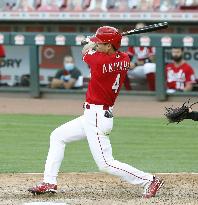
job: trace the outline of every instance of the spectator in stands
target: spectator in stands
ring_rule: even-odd
[[[172,48],[171,52],[173,63],[171,63],[167,64],[165,70],[166,74],[167,88],[167,93],[172,93],[176,91],[191,91],[193,87],[193,83],[195,83],[195,75],[193,69],[188,63],[183,60],[183,48]]]
[[[156,90],[155,89],[155,72],[156,68],[155,59],[155,48],[149,47],[128,47],[128,51],[127,52],[132,61],[131,64],[131,70],[128,71],[128,77],[132,79],[134,79],[135,78],[140,80],[145,79],[147,80],[148,89],[152,91]],[[125,85],[126,89],[130,90],[131,88],[130,89],[129,79],[126,78]],[[143,23],[139,23],[134,27],[137,29],[144,27],[146,25]]]
[[[56,88],[71,89],[75,89],[82,88],[83,84],[83,78],[81,72],[76,68],[74,64],[74,60],[72,56],[65,56],[64,59],[64,69],[58,71],[55,76],[52,80],[51,84],[50,85],[51,88]]]

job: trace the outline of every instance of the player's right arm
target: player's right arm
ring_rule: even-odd
[[[94,48],[93,46],[95,46],[94,44],[90,44],[90,46],[85,48],[85,49],[82,53],[83,55],[82,59],[89,67],[91,69],[96,66],[98,62],[99,54]]]

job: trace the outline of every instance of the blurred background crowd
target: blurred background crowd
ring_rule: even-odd
[[[106,11],[110,10],[119,12],[120,11],[159,11],[163,12],[170,11],[193,10],[198,10],[198,0],[0,0],[0,10],[3,11],[61,11],[80,11],[84,10],[91,11]]]

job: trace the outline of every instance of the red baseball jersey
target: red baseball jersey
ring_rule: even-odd
[[[5,51],[3,46],[1,44],[0,46],[0,58],[5,57]]]
[[[134,57],[132,56],[136,56],[138,60],[143,60],[149,58],[151,56],[155,55],[155,48],[153,47],[128,47],[128,48],[127,52],[129,56]]]
[[[96,51],[90,50],[83,56],[83,61],[85,61],[88,65],[90,69],[91,75],[86,96],[86,102],[93,104],[100,105],[113,106],[117,96],[124,81],[128,70],[130,66],[130,60],[127,54],[123,52],[118,51],[112,55],[108,55],[104,53]]]
[[[187,82],[195,83],[195,76],[194,72],[192,68],[189,64],[185,63],[184,63],[178,67],[177,67],[172,63],[169,64],[168,63],[165,69],[166,73],[167,87],[168,89],[183,90]]]

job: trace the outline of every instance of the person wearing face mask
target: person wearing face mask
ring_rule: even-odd
[[[197,82],[196,81],[194,71],[192,67],[189,64],[183,60],[183,48],[172,48],[171,53],[171,55],[173,62],[166,65],[165,71],[166,75],[167,93],[172,93],[176,91],[191,91],[193,87],[193,83]]]
[[[73,57],[71,56],[65,56],[64,59],[64,69],[58,71],[55,76],[52,80],[51,84],[50,85],[51,88],[56,88],[71,89],[75,89],[82,88],[83,84],[83,78],[81,72],[75,67]]]

